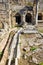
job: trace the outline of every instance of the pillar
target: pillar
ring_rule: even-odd
[[[12,16],[12,11],[10,9],[9,14],[9,26],[11,29],[11,21],[12,17],[11,14]]]

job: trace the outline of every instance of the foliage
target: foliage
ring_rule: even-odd
[[[39,27],[38,30],[39,32],[43,33],[43,28]]]
[[[15,25],[15,27],[23,27],[20,25]]]
[[[39,65],[43,65],[43,62],[42,62],[40,63],[39,64]]]
[[[37,30],[42,33],[43,33],[43,30]]]
[[[0,57],[1,59],[2,52],[0,52]]]
[[[30,50],[33,51],[37,49],[36,47],[31,47]]]

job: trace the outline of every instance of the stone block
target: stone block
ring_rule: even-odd
[[[3,11],[1,11],[0,9],[0,14],[6,14],[6,11],[1,10]]]
[[[5,4],[0,4],[0,10],[5,10]]]
[[[3,0],[3,2],[8,2],[8,0]]]
[[[0,0],[1,3],[3,1],[1,0]]]
[[[1,14],[0,17],[1,18],[6,18],[6,15]]]

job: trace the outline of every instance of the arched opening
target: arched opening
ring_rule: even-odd
[[[29,13],[27,13],[25,19],[27,23],[32,23],[32,15]]]
[[[16,18],[16,23],[20,24],[21,22],[21,16],[18,12],[15,16]]]
[[[40,12],[38,15],[38,20],[42,20],[42,14]]]

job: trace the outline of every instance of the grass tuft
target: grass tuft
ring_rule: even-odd
[[[39,65],[43,65],[43,62],[42,62],[40,63],[39,64]]]
[[[31,47],[30,50],[33,51],[37,49],[36,47]]]

